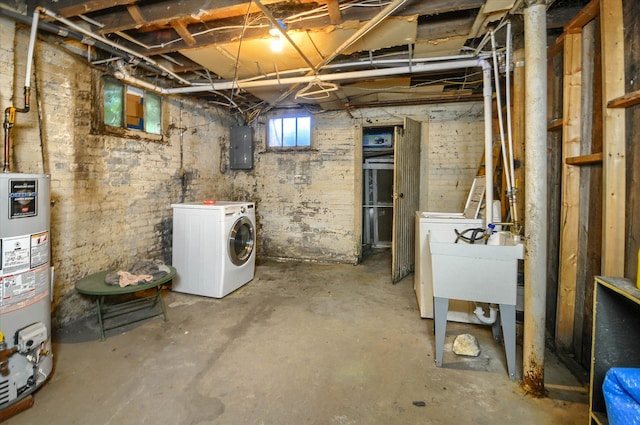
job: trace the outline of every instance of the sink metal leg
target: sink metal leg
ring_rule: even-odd
[[[436,356],[436,367],[442,367],[442,362],[444,347],[444,343],[446,332],[446,326],[448,310],[449,299],[447,298],[434,297],[434,312]]]
[[[502,325],[504,343],[507,361],[508,374],[511,380],[516,380],[516,341],[515,333],[516,335],[515,316],[515,305],[500,304],[500,317]]]
[[[502,335],[501,318],[499,310],[497,314],[496,321],[491,325],[492,327],[492,335],[495,343],[500,344],[502,341]]]

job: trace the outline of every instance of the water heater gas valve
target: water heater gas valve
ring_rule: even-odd
[[[36,348],[46,341],[48,336],[46,326],[41,322],[36,322],[16,332],[15,342],[20,353],[27,353]]]

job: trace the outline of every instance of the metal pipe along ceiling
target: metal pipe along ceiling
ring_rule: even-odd
[[[339,73],[301,76],[267,80],[215,82],[206,85],[176,88],[157,88],[162,92],[167,94],[188,93],[192,93],[211,90],[229,90],[233,88],[245,88],[268,87],[307,83],[313,80],[317,80],[329,82],[334,82],[348,80],[356,80],[364,78],[411,74],[435,71],[440,71],[478,67],[484,68],[483,62],[488,64],[484,59],[472,58],[467,59],[437,62],[414,65],[368,70],[344,72]]]
[[[74,38],[79,39],[83,42],[116,54],[130,61],[134,58],[141,61],[137,65],[148,69],[152,67],[178,81],[190,87],[185,87],[186,91],[164,91],[167,89],[157,88],[152,84],[139,80],[135,80],[122,69],[115,75],[122,80],[126,79],[144,87],[163,93],[192,93],[201,91],[230,89],[234,87],[251,87],[253,86],[234,83],[219,83],[223,85],[214,87],[207,85],[205,89],[200,86],[192,86],[190,82],[184,79],[152,59],[137,52],[112,42],[108,39],[96,34],[81,27],[54,12],[43,7],[38,7],[37,11],[45,14],[77,32]],[[394,0],[349,38],[330,55],[315,67],[306,59],[311,68],[307,76],[312,76],[320,69],[328,64],[346,49],[355,43],[406,2],[408,0]],[[40,23],[47,25],[46,31],[54,32],[61,36],[73,36],[73,32],[44,23]],[[289,95],[290,91],[279,98],[271,107]],[[289,84],[298,84],[302,82],[307,82],[311,80],[301,80],[297,82],[292,80]],[[254,86],[259,87],[273,85],[269,82],[262,85]],[[393,73],[389,74],[385,73],[377,75],[396,75]],[[287,35],[287,40],[291,41]]]
[[[103,43],[66,28],[40,20],[37,25],[37,28],[64,38],[69,38],[80,42],[83,44],[88,45],[107,52],[115,56],[120,57],[127,61],[141,60],[140,58],[125,52],[119,49]],[[26,16],[5,8],[0,3],[0,14],[8,17],[16,21],[29,24],[33,21]],[[137,66],[150,72],[157,73],[159,69],[143,61],[139,61]]]
[[[215,90],[229,90],[235,88],[252,88],[307,83],[317,79],[321,81],[338,81],[371,77],[398,75],[424,72],[481,67],[483,72],[484,121],[485,129],[485,166],[487,170],[493,170],[492,127],[492,96],[493,92],[491,80],[492,76],[492,69],[490,63],[484,59],[474,58],[476,59],[460,59],[391,68],[307,76],[255,81],[231,81],[198,86],[178,88],[162,88],[127,75],[125,70],[117,72],[116,77],[128,83],[134,84],[164,94],[192,93]],[[486,173],[485,206],[486,223],[493,223],[492,213],[493,193],[490,189],[493,185],[493,177],[490,173]]]
[[[162,65],[150,58],[140,54],[123,46],[116,44],[104,37],[100,36],[77,25],[67,19],[60,16],[54,12],[45,8],[39,6],[37,10],[64,24],[70,28],[94,40],[97,40],[104,44],[115,48],[122,52],[142,60],[152,65],[167,75],[171,76],[174,79],[184,84],[190,84],[190,82],[184,79]]]

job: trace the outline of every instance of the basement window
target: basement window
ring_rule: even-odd
[[[271,118],[268,122],[268,147],[273,149],[288,148],[311,148],[311,116],[294,116],[290,117]]]
[[[126,85],[114,80],[105,79],[103,86],[103,107],[104,125],[107,126],[139,131],[160,135],[162,126],[162,103],[159,95],[131,86]]]

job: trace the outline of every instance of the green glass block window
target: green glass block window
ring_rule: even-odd
[[[154,93],[147,92],[141,89],[123,84],[117,81],[106,79],[104,83],[104,124],[108,126],[125,128],[134,130],[138,130],[153,134],[161,135],[162,123],[162,107],[161,96]]]
[[[123,125],[123,107],[124,87],[122,84],[112,81],[106,80],[104,84],[104,123],[109,126],[122,127]]]
[[[311,146],[311,117],[307,116],[296,116],[298,117],[275,118],[270,119],[268,125],[268,146],[271,148],[297,148],[295,147],[307,148]]]
[[[146,132],[156,134],[161,134],[161,99],[159,95],[152,93],[145,93],[144,102],[145,130]]]

